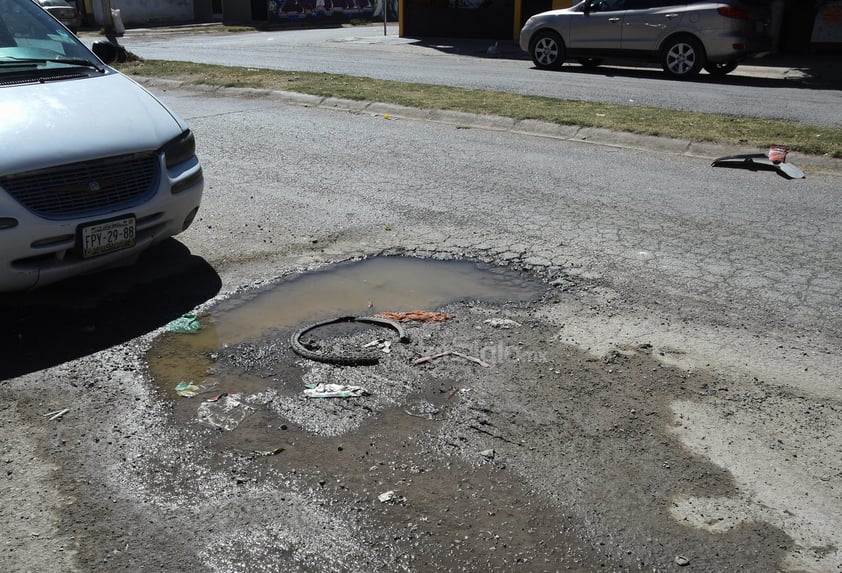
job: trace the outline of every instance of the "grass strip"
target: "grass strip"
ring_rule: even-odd
[[[842,129],[806,125],[788,121],[751,118],[661,109],[648,107],[598,103],[416,83],[401,82],[327,73],[282,71],[156,60],[129,61],[119,65],[120,70],[130,75],[181,80],[187,84],[289,91],[319,96],[383,102],[417,108],[459,111],[507,117],[517,120],[530,119],[562,125],[594,127],[639,134],[735,145],[761,149],[773,145],[782,145],[800,153],[842,158]]]

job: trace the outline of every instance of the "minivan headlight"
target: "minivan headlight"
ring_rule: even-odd
[[[186,130],[177,137],[165,144],[162,148],[165,158],[167,169],[184,162],[195,155],[195,138],[190,130]]]

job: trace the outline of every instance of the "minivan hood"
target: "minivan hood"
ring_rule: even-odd
[[[134,152],[154,150],[186,129],[186,125],[174,116],[155,98],[124,75],[109,70],[105,75],[29,84],[0,87],[0,150],[0,175],[21,172],[53,166],[59,163],[69,163]]]

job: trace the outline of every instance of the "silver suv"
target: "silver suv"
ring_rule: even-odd
[[[702,68],[714,75],[723,75],[733,71],[742,59],[770,51],[773,46],[770,24],[771,18],[768,1],[752,0],[712,2],[665,0],[586,0],[570,8],[540,13],[528,19],[520,33],[520,47],[529,53],[537,68],[558,70],[567,58],[577,59],[584,66],[595,67],[605,59],[632,59],[660,63],[666,73],[675,78],[693,78]]]

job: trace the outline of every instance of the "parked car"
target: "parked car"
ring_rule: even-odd
[[[704,69],[714,75],[723,75],[733,71],[741,60],[770,51],[773,47],[769,2],[761,0],[718,1],[638,0],[585,0],[570,8],[544,12],[529,18],[521,30],[519,46],[530,54],[536,67],[543,69],[557,69],[570,57],[589,67],[597,66],[605,59],[629,59],[659,63],[667,74],[675,78],[691,78]]]
[[[47,12],[58,20],[75,34],[81,25],[81,17],[75,3],[71,4],[63,0],[33,0]]]
[[[202,168],[195,154],[195,139],[187,125],[141,86],[104,63],[65,28],[30,0],[0,0],[0,161],[0,292],[28,289],[136,259],[143,250],[189,228],[199,208],[204,184]],[[110,57],[118,54],[113,44],[109,46]]]

